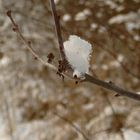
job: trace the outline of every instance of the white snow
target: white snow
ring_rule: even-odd
[[[124,8],[124,6],[122,5],[117,4],[115,1],[110,0],[106,0],[104,1],[106,5],[110,7],[110,8],[119,12],[123,10]],[[121,0],[120,2],[122,3],[124,1]]]
[[[83,109],[88,111],[94,109],[94,104],[93,103],[89,103],[84,105],[83,104]]]
[[[74,70],[73,75],[73,76],[77,76],[77,78],[84,78],[84,74],[89,72],[89,67],[90,55],[92,51],[92,47],[91,44],[86,41],[75,35],[70,35],[69,39],[68,40],[64,42],[64,48],[66,56],[67,59],[73,70]]]
[[[140,35],[136,35],[133,37],[135,41],[140,41]]]
[[[5,56],[0,60],[0,66],[7,66],[10,62],[10,61],[9,57]]]
[[[110,69],[109,68],[108,65],[104,64],[102,66],[101,64],[101,69],[106,70]]]
[[[120,14],[113,17],[109,19],[109,24],[119,24],[125,22],[129,22],[127,21],[131,22],[129,21],[135,21],[135,19],[137,19],[139,15],[139,14],[134,12],[130,12],[126,14]]]
[[[118,61],[114,60],[110,62],[109,65],[111,67],[116,67],[116,68],[120,67],[120,63]]]
[[[86,8],[87,9],[82,10],[84,11],[78,12],[75,16],[75,20],[77,21],[86,20],[88,16],[90,16],[92,14],[90,10]]]
[[[92,30],[94,30],[98,28],[98,25],[96,23],[92,23],[90,26]]]
[[[130,129],[128,129],[124,131],[124,136],[126,140],[140,140],[140,133],[134,131]]]
[[[131,12],[124,14],[119,14],[115,16],[113,16],[113,17],[109,19],[108,23],[111,24],[122,24],[122,23],[124,24],[127,31],[132,35],[133,35],[133,37],[135,41],[139,41],[140,39],[140,35],[138,34],[136,34],[135,30],[139,30],[140,28],[140,17],[139,19],[140,15],[140,10],[137,10],[137,12]]]
[[[58,4],[60,0],[54,0],[55,4]]]
[[[125,57],[121,54],[119,54],[117,58],[117,59],[119,62],[123,62],[124,58]]]
[[[71,15],[67,14],[66,13],[63,17],[63,21],[67,22],[67,21],[71,20]]]

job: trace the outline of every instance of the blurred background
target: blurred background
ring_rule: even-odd
[[[58,45],[54,26],[54,22],[52,17],[50,4],[48,0],[0,0],[0,140],[140,140],[140,102],[124,97],[115,97],[112,92],[92,84],[86,83],[75,84],[75,82],[65,78],[64,81],[53,71],[34,59],[32,55],[20,39],[12,29],[12,25],[9,19],[6,15],[6,11],[11,9],[13,16],[20,28],[25,38],[31,41],[36,52],[45,60],[47,60],[47,56],[51,51],[55,55],[54,64],[58,64],[59,56]],[[88,41],[93,45],[93,51],[90,72],[91,75],[96,74],[98,78],[107,81],[111,80],[118,85],[126,89],[140,93],[140,0],[59,0],[55,0],[57,11],[61,21],[62,31],[64,41],[68,39],[69,35],[75,34]]]

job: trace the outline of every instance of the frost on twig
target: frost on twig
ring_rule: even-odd
[[[92,48],[91,44],[86,41],[75,35],[70,35],[69,40],[65,41],[64,44],[64,49],[66,57],[67,60],[73,70],[73,77],[76,78],[84,79],[85,77],[84,78],[85,73],[89,73],[89,69],[90,63],[89,64],[91,54],[92,52]]]

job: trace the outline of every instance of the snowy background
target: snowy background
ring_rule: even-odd
[[[55,72],[47,68],[34,59],[23,43],[12,30],[12,25],[5,13],[9,9],[13,10],[13,15],[20,27],[24,36],[33,43],[34,48],[42,58],[47,59],[47,55],[52,51],[55,55],[54,63],[56,64],[59,58],[58,46],[54,28],[54,24],[50,9],[49,0],[0,0],[0,140],[83,140],[87,139],[92,140],[140,140],[140,102],[135,101],[124,97],[114,97],[111,92],[88,83],[83,83],[76,85],[74,81],[65,80],[64,83],[61,79]],[[75,34],[88,41],[93,45],[93,56],[91,62],[90,74],[96,74],[98,78],[108,81],[110,80],[122,87],[136,92],[140,92],[140,5],[140,0],[79,0],[75,1],[71,0],[56,0],[58,13],[60,16],[64,41],[67,40],[70,34]],[[80,133],[77,129],[80,129]]]

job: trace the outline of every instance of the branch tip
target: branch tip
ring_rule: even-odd
[[[28,44],[31,45],[31,41],[29,39]]]
[[[34,59],[37,60],[39,58],[35,56],[34,55]]]
[[[12,17],[11,16],[12,11],[10,10],[9,9],[6,13],[8,17]]]
[[[17,31],[17,27],[13,27],[12,29],[15,33]]]
[[[115,94],[115,98],[116,97],[122,96],[119,94]]]
[[[75,81],[76,86],[78,83],[78,81]]]

